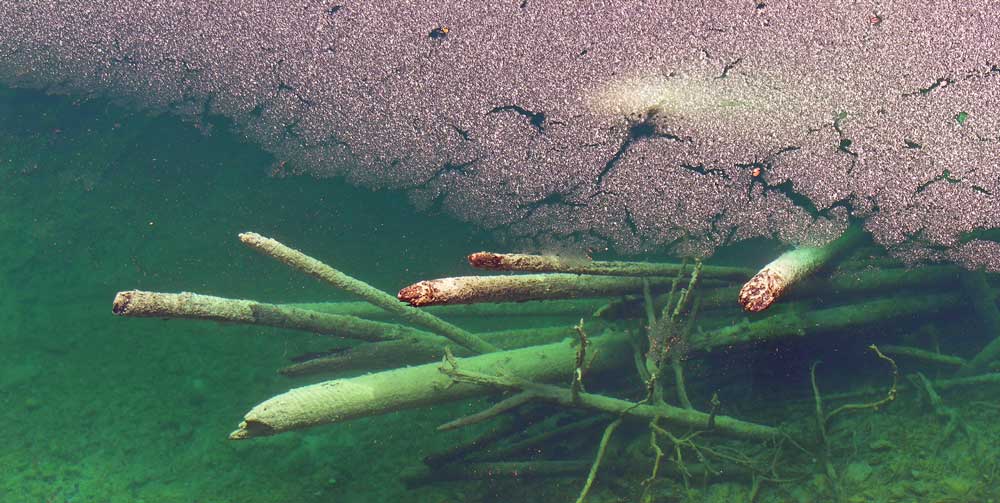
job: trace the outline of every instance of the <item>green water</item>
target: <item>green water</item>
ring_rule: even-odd
[[[154,116],[104,103],[6,89],[0,90],[0,405],[0,502],[134,502],[575,501],[585,475],[540,479],[505,477],[469,482],[440,482],[407,489],[398,477],[426,456],[491,429],[491,424],[444,434],[433,431],[437,424],[488,407],[487,401],[467,401],[242,442],[226,439],[247,410],[263,400],[302,383],[275,374],[292,356],[342,346],[345,342],[277,329],[178,320],[124,319],[111,315],[111,300],[119,290],[187,291],[270,302],[354,300],[331,288],[241,246],[235,235],[248,230],[275,237],[391,293],[418,279],[468,273],[462,257],[472,250],[500,248],[486,233],[442,216],[414,213],[401,194],[357,189],[337,180],[268,176],[277,160],[241,140],[219,121],[211,134],[169,116]],[[815,446],[783,445],[782,480],[763,481],[755,501],[998,501],[998,392],[994,384],[942,390],[943,400],[962,417],[960,431],[943,438],[947,423],[912,388],[888,406],[843,416],[831,428],[831,458],[840,489],[833,491]],[[824,360],[816,374],[825,393],[873,386],[878,400],[890,382],[886,366],[865,349],[882,332],[895,334],[889,342],[934,345],[969,358],[989,339],[974,316],[963,308],[935,320],[936,332],[921,331],[920,320],[904,320],[851,335],[785,343],[762,350],[722,350],[690,364],[696,407],[704,409],[713,390],[721,393],[726,414],[783,427],[812,439],[815,414],[807,380],[810,362]],[[589,502],[625,501],[640,494],[651,467],[647,428],[641,423],[622,427],[608,452],[610,471],[599,478]],[[667,480],[655,501],[748,501],[753,478],[735,476],[712,482]],[[530,459],[591,459],[607,417],[574,439],[554,442]],[[739,260],[758,267],[778,250],[774,244],[723,251],[716,260]],[[933,379],[950,373],[900,358],[901,374],[922,370]],[[572,418],[557,407],[541,407],[534,414],[551,419],[541,429]],[[626,398],[639,399],[642,390],[632,382]]]
[[[404,430],[391,430],[402,419],[390,418],[338,428],[336,434],[296,434],[250,443],[234,443],[225,439],[248,408],[291,385],[274,371],[288,362],[288,356],[337,344],[279,330],[183,321],[133,320],[111,316],[111,301],[118,290],[186,291],[278,302],[346,299],[341,293],[242,247],[236,233],[253,230],[294,244],[387,291],[395,291],[414,278],[454,273],[463,265],[455,250],[487,246],[486,238],[468,226],[432,216],[412,214],[399,194],[370,192],[333,180],[267,177],[273,158],[227,133],[223,124],[210,137],[170,117],[155,117],[99,103],[6,90],[0,96],[0,230],[4,244],[0,248],[0,439],[0,501],[243,501],[352,501],[371,501],[400,490],[386,474],[394,472],[424,446]],[[410,413],[406,422],[427,421]]]

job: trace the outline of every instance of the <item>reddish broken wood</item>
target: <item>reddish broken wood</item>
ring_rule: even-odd
[[[764,267],[743,286],[737,299],[746,311],[757,312],[767,309],[793,285],[809,276],[846,250],[855,245],[862,236],[861,229],[851,226],[841,237],[822,247],[802,247],[786,252]]]
[[[489,276],[463,276],[421,281],[400,290],[398,294],[399,299],[413,306],[422,306],[487,302],[518,302],[531,300],[564,299],[614,296],[642,291],[643,277],[591,276],[572,274],[529,274],[523,275]],[[647,279],[652,289],[663,291],[669,289],[673,280],[667,277],[651,277]]]

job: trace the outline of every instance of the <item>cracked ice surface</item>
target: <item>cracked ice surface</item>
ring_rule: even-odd
[[[1000,226],[1000,34],[988,2],[821,2],[813,8],[798,2],[580,2],[548,1],[333,2],[316,0],[215,0],[211,2],[114,0],[11,0],[0,4],[0,81],[78,94],[110,96],[130,104],[169,111],[196,120],[208,113],[224,114],[271,152],[318,176],[342,175],[361,185],[405,189],[418,208],[440,208],[533,247],[569,241],[586,246],[610,245],[625,252],[662,248],[685,254],[706,254],[723,244],[762,235],[794,243],[821,243],[837,235],[852,217],[862,218],[877,241],[909,260],[946,260],[1000,271],[1000,245],[978,234]]]

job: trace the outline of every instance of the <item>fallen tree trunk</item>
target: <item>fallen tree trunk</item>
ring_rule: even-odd
[[[794,284],[804,279],[842,253],[859,242],[862,236],[861,228],[851,226],[841,237],[822,247],[802,247],[786,252],[764,267],[745,284],[739,294],[738,300],[745,310],[751,312],[758,312],[768,308]]]
[[[434,306],[429,306],[421,310],[440,317],[449,318],[538,317],[571,317],[577,319],[581,317],[588,317],[596,310],[605,304],[606,300],[598,298],[586,299],[557,299],[518,303],[503,303],[461,304]],[[308,303],[282,304],[282,306],[291,307],[333,314],[350,315],[373,320],[398,319],[394,314],[365,302],[329,302],[327,303]]]
[[[894,293],[904,289],[918,288],[930,286],[939,291],[958,284],[960,270],[954,267],[936,266],[913,269],[896,268],[892,269],[879,269],[844,272],[828,278],[812,278],[802,282],[786,294],[784,298],[789,301],[819,297],[827,298],[851,295],[889,292]],[[643,315],[644,303],[641,297],[613,301],[603,305],[594,311],[594,315],[606,320],[620,319],[632,317],[637,318]],[[732,299],[738,296],[739,288],[699,289],[700,304],[702,312],[732,306]],[[654,298],[653,308],[657,313],[666,305],[669,295],[661,294]]]
[[[468,257],[469,264],[476,268],[490,270],[542,273],[568,273],[589,275],[650,277],[661,276],[673,277],[681,272],[684,264],[637,262],[607,261],[595,261],[579,258],[569,258],[551,255],[539,255],[484,252],[471,253]],[[753,271],[745,268],[721,266],[702,266],[701,277],[737,281],[745,281],[753,275]]]
[[[939,294],[919,297],[899,296],[868,301],[862,303],[800,313],[792,312],[773,315],[754,322],[746,321],[709,332],[693,333],[689,335],[689,349],[700,351],[709,351],[718,347],[750,344],[756,342],[771,341],[787,337],[798,337],[839,331],[859,326],[890,322],[894,320],[919,316],[928,316],[961,305],[962,298],[956,294]]]
[[[434,363],[351,378],[329,381],[294,389],[259,404],[246,414],[238,429],[230,434],[230,439],[243,439],[276,434],[282,432],[462,399],[474,396],[484,396],[496,392],[497,385],[456,382],[442,371],[442,364]],[[530,389],[540,399],[572,407],[583,407],[632,416],[648,418],[660,417],[665,422],[686,427],[706,429],[740,438],[771,439],[781,434],[775,428],[748,423],[724,416],[715,416],[710,427],[709,414],[663,405],[645,405],[588,393],[572,393],[571,389],[537,384]],[[568,340],[559,343],[483,355],[457,360],[463,371],[486,375],[517,376],[518,381],[538,382],[568,380],[576,368],[576,347]],[[613,333],[590,339],[591,350],[599,356],[593,360],[588,375],[593,375],[605,370],[624,368],[632,362],[633,350],[627,337],[622,334]]]
[[[416,342],[440,347],[448,339],[403,325],[366,320],[352,316],[329,314],[247,300],[230,299],[186,292],[177,294],[131,290],[117,293],[113,303],[113,314],[128,317],[145,317],[197,319],[285,328],[372,342],[395,340],[406,346]]]
[[[242,439],[275,434],[296,429],[366,417],[493,393],[493,389],[479,385],[456,383],[441,371],[439,362],[344,379],[334,380],[294,389],[265,401],[250,410],[237,430],[230,435],[230,439]],[[502,352],[496,352],[459,360],[466,369],[487,373],[500,371],[535,381],[569,381],[575,368],[576,349],[569,340],[558,343]],[[632,346],[623,334],[610,334],[602,337],[594,337],[591,342],[600,355],[592,364],[592,372],[624,367],[632,362]]]
[[[487,302],[519,302],[533,300],[562,299],[573,299],[591,297],[605,297],[640,292],[643,288],[643,281],[648,280],[652,289],[669,290],[674,278],[663,277],[643,278],[634,277],[592,276],[554,273],[542,274],[488,276],[462,276],[421,281],[400,290],[397,296],[400,300],[417,307],[451,304],[465,304]]]

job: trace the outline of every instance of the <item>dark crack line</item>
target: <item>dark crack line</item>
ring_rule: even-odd
[[[941,174],[930,180],[922,184],[916,189],[915,193],[919,194],[925,191],[931,185],[941,181],[945,181],[952,184],[963,183],[962,179],[952,177],[950,170],[944,169]]]
[[[722,71],[720,75],[716,76],[715,79],[724,79],[728,78],[729,72],[734,68],[741,63],[743,58],[741,57],[725,64]]]
[[[629,126],[625,137],[617,150],[597,175],[595,179],[595,184],[599,189],[603,184],[605,178],[611,174],[633,143],[651,138],[663,138],[675,141],[687,141],[674,134],[658,132],[657,127],[653,121],[655,114],[651,114],[639,122],[634,123]]]
[[[948,77],[941,77],[937,79],[932,84],[925,88],[920,88],[914,91],[908,93],[904,93],[902,96],[906,97],[917,96],[927,96],[935,90],[940,87],[956,83],[955,79]]]
[[[529,110],[517,105],[505,105],[495,107],[488,112],[488,115],[506,112],[512,112],[527,118],[530,125],[540,133],[545,133],[545,122],[547,117],[544,112],[537,112]]]

